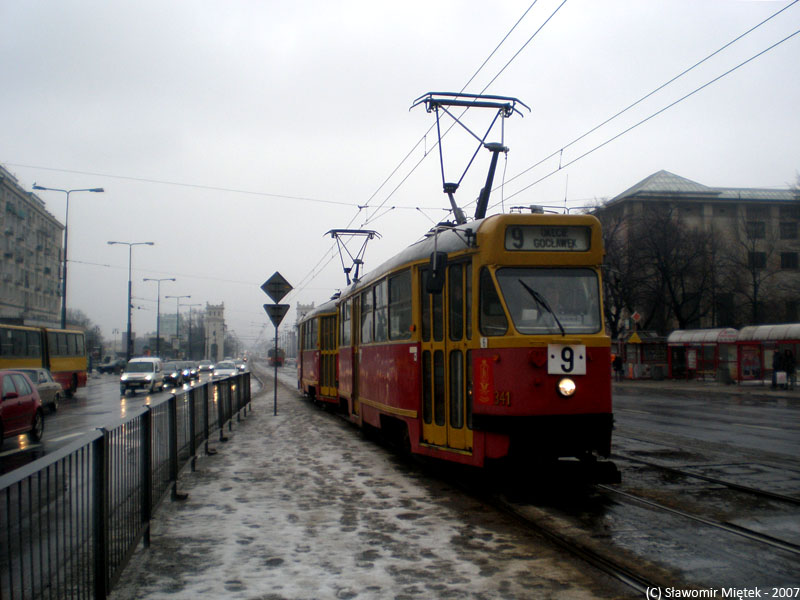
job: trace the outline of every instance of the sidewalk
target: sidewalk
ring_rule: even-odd
[[[200,457],[196,473],[185,472],[179,481],[179,490],[190,495],[184,502],[165,502],[154,515],[150,549],[138,548],[110,597],[114,600],[147,599],[365,599],[428,600],[434,598],[551,598],[568,600],[633,597],[630,589],[570,557],[541,538],[521,529],[518,523],[457,492],[447,482],[431,478],[373,442],[365,440],[352,425],[299,399],[292,388],[278,386],[278,416],[273,416],[273,381],[267,378],[250,416],[234,425],[229,442],[217,445],[218,454]]]

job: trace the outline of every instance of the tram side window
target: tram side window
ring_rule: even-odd
[[[374,332],[375,334],[374,341],[379,342],[388,340],[388,309],[387,286],[387,281],[384,280],[374,286]]]
[[[373,325],[373,293],[372,288],[362,293],[361,298],[361,343],[363,344],[370,343],[373,339],[372,333]]]
[[[341,305],[341,314],[340,321],[341,325],[340,344],[342,346],[349,346],[351,343],[351,311],[352,307],[350,299]]]
[[[411,310],[411,270],[407,270],[389,279],[389,314],[390,328],[389,337],[393,340],[402,340],[411,338],[412,313]]]
[[[501,302],[490,273],[485,266],[481,271],[479,284],[480,300],[480,321],[479,326],[482,334],[488,336],[494,336],[503,335],[507,332],[508,324]]]

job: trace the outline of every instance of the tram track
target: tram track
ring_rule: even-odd
[[[633,462],[674,475],[701,480],[718,485],[726,487],[733,490],[750,494],[758,497],[790,504],[796,506],[800,506],[800,498],[754,487],[719,478],[692,472],[646,460],[623,453],[616,452],[611,456],[614,458],[620,458],[630,462]]]
[[[640,503],[652,508],[669,513],[704,524],[708,526],[764,544],[800,556],[800,545],[796,544],[737,525],[714,520],[700,515],[692,514],[686,511],[667,506],[649,499],[602,484],[598,484],[597,487],[609,493],[619,495],[628,500]]]

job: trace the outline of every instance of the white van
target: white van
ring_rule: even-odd
[[[128,390],[132,391],[135,396],[136,389],[146,390],[150,393],[163,390],[164,386],[164,377],[162,361],[158,358],[148,357],[132,358],[127,364],[123,373],[120,378],[120,394],[125,395]]]

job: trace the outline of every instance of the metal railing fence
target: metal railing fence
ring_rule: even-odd
[[[198,450],[205,442],[205,453],[214,454],[208,445],[212,432],[219,430],[219,441],[226,441],[225,424],[231,430],[234,415],[238,421],[250,405],[250,373],[242,374],[182,390],[164,400],[137,410],[128,418],[86,434],[78,440],[32,463],[0,477],[0,600],[33,599],[106,598],[140,540],[147,547],[150,542],[150,522],[155,507],[170,493],[173,499],[185,497],[176,490],[179,471],[189,464],[193,471]]]

